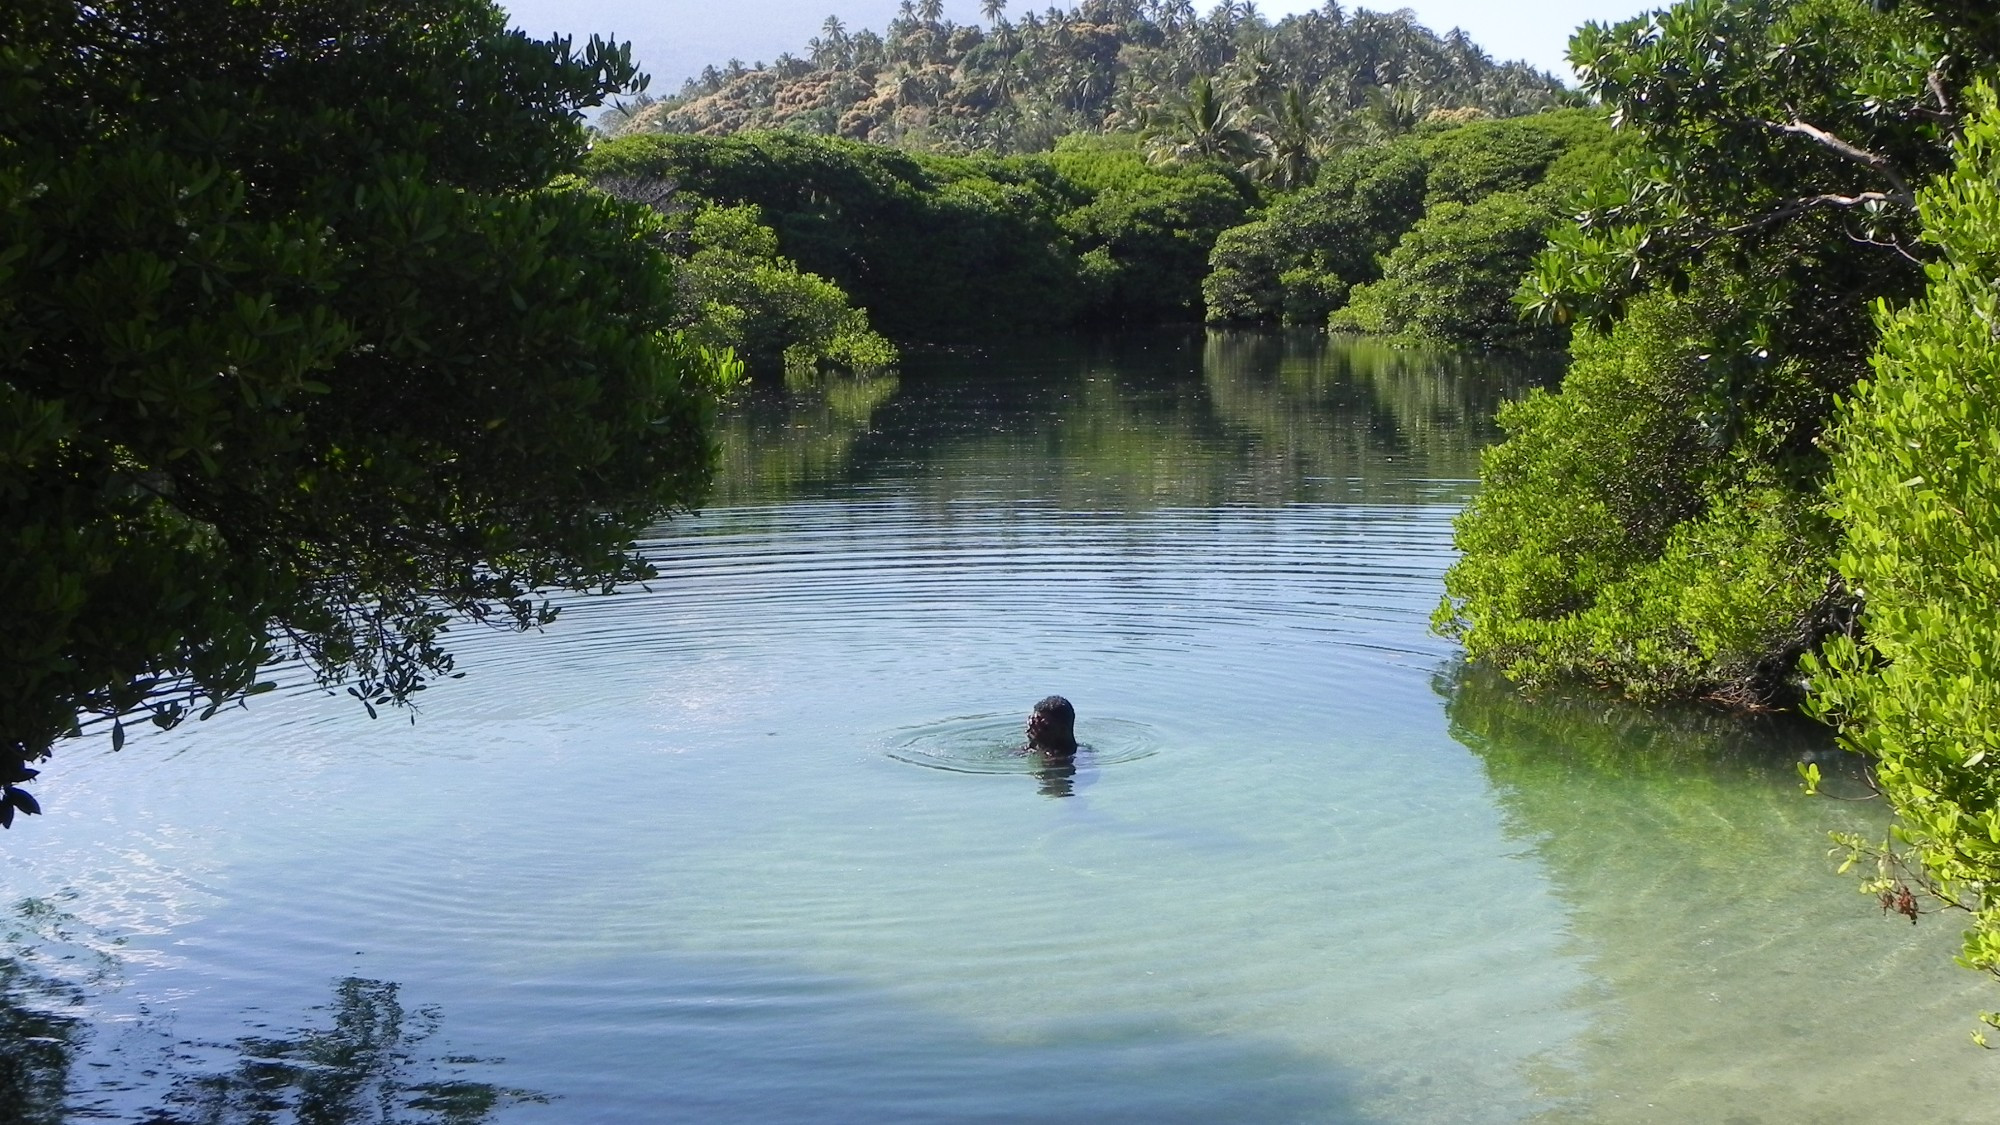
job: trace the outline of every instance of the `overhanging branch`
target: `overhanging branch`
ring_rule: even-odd
[[[1720,229],[1719,234],[1733,236],[1759,231],[1815,210],[1830,209],[1846,210],[1873,204],[1902,202],[1886,192],[1863,192],[1851,196],[1828,193],[1791,200],[1756,218],[1737,225]]]
[[[1858,147],[1795,116],[1790,122],[1760,121],[1762,127],[1780,133],[1804,137],[1846,159],[1867,166],[1889,181],[1895,190],[1885,198],[1899,205],[1914,208],[1915,197],[1905,178],[1885,156]],[[1859,198],[1878,196],[1882,193],[1863,193]],[[1842,197],[1824,196],[1820,199],[1837,199]]]

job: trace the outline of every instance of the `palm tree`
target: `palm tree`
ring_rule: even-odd
[[[996,27],[1005,11],[1007,4],[1007,0],[981,0],[980,9],[983,17]]]
[[[1300,84],[1293,84],[1284,91],[1275,115],[1265,121],[1259,135],[1261,151],[1254,172],[1259,180],[1284,192],[1312,184],[1316,177],[1325,146],[1323,126],[1316,108]]]
[[[936,25],[943,15],[943,5],[942,0],[920,0],[917,9],[920,18],[927,25]]]
[[[1363,129],[1376,140],[1385,140],[1410,132],[1431,108],[1419,90],[1391,85],[1370,87],[1364,105],[1356,115]]]
[[[1237,113],[1227,105],[1208,76],[1202,75],[1191,81],[1187,94],[1162,114],[1145,130],[1146,146],[1149,156],[1158,163],[1189,163],[1203,161],[1239,162],[1255,155],[1257,148],[1255,138],[1237,124]]]
[[[1230,86],[1235,96],[1245,104],[1263,106],[1280,100],[1284,86],[1284,69],[1276,57],[1274,37],[1266,35],[1242,46],[1228,69],[1232,79]]]

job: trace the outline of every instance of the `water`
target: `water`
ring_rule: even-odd
[[[295,689],[122,751],[66,745],[38,788],[49,814],[6,835],[5,897],[37,896],[0,967],[1,1090],[68,1085],[70,1118],[113,1121],[1075,1122],[1982,1121],[2000,1082],[1966,1035],[1991,988],[1950,963],[1955,925],[1885,919],[1825,859],[1827,829],[1881,830],[1879,808],[1800,796],[1793,763],[1828,751],[1815,733],[1694,713],[1640,715],[1593,699],[1528,701],[1462,666],[1425,625],[1494,407],[1547,370],[1308,339],[1165,337],[914,358],[900,377],[761,389],[732,414],[717,506],[646,543],[663,572],[650,591],[576,602],[546,635],[463,634],[460,679],[429,692],[419,721],[367,721],[347,698]],[[1029,704],[1054,691],[1076,702],[1084,749],[1069,763],[1013,753]]]

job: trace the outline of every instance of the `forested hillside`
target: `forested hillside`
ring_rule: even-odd
[[[1337,3],[1270,24],[1249,4],[1222,4],[1203,17],[1185,3],[1098,0],[1009,21],[1003,0],[989,0],[987,28],[952,25],[936,3],[908,4],[884,32],[851,32],[830,18],[804,57],[710,69],[671,99],[626,101],[599,120],[605,134],[586,175],[601,189],[662,208],[690,240],[703,207],[747,208],[737,219],[766,229],[777,260],[795,264],[791,313],[769,300],[703,320],[708,341],[732,345],[757,366],[873,362],[889,352],[834,343],[833,322],[907,342],[959,340],[1060,326],[1181,322],[1321,324],[1353,300],[1336,327],[1397,337],[1504,347],[1560,347],[1565,328],[1524,326],[1510,303],[1515,281],[1593,158],[1611,136],[1596,110],[1547,111],[1579,100],[1547,74],[1490,59],[1459,32],[1438,36],[1405,12],[1346,11]]]
[[[1199,16],[1190,0],[1096,0],[1008,19],[1006,0],[982,0],[987,28],[945,21],[939,0],[904,0],[900,15],[882,31],[851,31],[831,16],[800,55],[785,54],[769,64],[711,66],[670,99],[630,102],[602,123],[612,132],[674,132],[722,135],[754,130],[781,129],[884,143],[917,150],[1006,154],[1046,150],[1077,133],[1153,131],[1162,146],[1190,145],[1209,154],[1259,161],[1278,177],[1306,150],[1403,132],[1431,110],[1472,106],[1506,117],[1561,103],[1566,93],[1553,77],[1520,63],[1496,63],[1460,32],[1439,35],[1417,24],[1410,12],[1347,11],[1335,0],[1320,9],[1270,23],[1249,3],[1226,2]]]

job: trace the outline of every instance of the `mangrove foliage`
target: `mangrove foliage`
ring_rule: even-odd
[[[575,170],[586,145],[581,111],[640,83],[625,47],[527,39],[485,0],[275,0],[271,3],[23,0],[0,11],[0,595],[10,614],[0,645],[0,825],[39,807],[22,787],[56,742],[89,724],[117,747],[134,719],[169,727],[264,689],[269,666],[295,660],[373,706],[404,701],[453,668],[446,633],[459,622],[527,628],[554,617],[543,591],[605,589],[650,573],[629,546],[640,527],[701,499],[713,470],[708,417],[726,368],[673,332],[677,307],[661,222],[650,210],[556,180]]]

